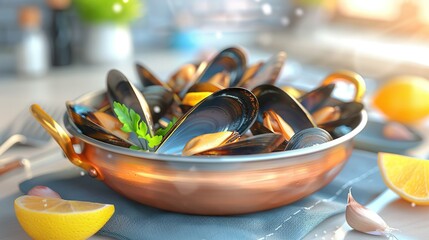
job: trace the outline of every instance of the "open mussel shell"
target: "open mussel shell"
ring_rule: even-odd
[[[259,85],[266,84],[273,84],[277,81],[286,59],[286,52],[280,51],[272,57],[261,66],[258,69],[254,75],[248,79],[244,79],[238,83],[238,86],[243,87],[248,89],[252,89]]]
[[[362,103],[356,102],[342,102],[335,106],[334,107],[338,109],[339,113],[339,118],[336,119],[328,122],[324,123],[318,125],[319,127],[324,129],[329,132],[331,132],[338,127],[342,126],[343,125],[354,127],[360,120],[360,112],[364,109],[364,105]],[[324,109],[319,109],[322,110]]]
[[[294,135],[292,137],[289,141],[287,145],[285,150],[291,150],[304,148],[313,146],[331,141],[333,139],[331,135],[326,131],[320,128],[308,128],[302,130],[298,132]]]
[[[223,50],[219,53],[210,61],[205,69],[197,79],[196,82],[206,82],[213,78],[216,74],[224,72],[229,74],[230,80],[230,86],[236,86],[240,80],[245,70],[246,70],[247,60],[245,52],[241,48],[232,47]]]
[[[230,75],[228,72],[224,71],[223,72],[217,73],[209,80],[208,79],[207,83],[213,83],[221,86],[225,88],[228,87],[230,87],[230,81],[231,83]]]
[[[174,96],[173,92],[160,85],[151,85],[153,86],[144,87],[141,91],[150,109],[151,115],[153,119],[154,122],[158,122],[159,119],[164,116],[169,109],[172,104],[174,100]]]
[[[311,91],[306,93],[297,99],[304,106],[307,111],[311,114],[317,110],[321,107],[329,100],[332,93],[335,87],[335,84],[329,84],[327,85],[321,86]]]
[[[219,147],[229,143],[234,142],[240,138],[240,134],[237,132],[223,131],[219,132],[204,134],[196,137],[187,142],[182,152],[182,156],[189,156],[198,154],[198,153],[206,151],[210,149]]]
[[[137,73],[141,82],[144,88],[145,87],[156,85],[163,86],[168,86],[158,78],[145,66],[141,64],[137,63],[135,64],[137,72]]]
[[[187,95],[187,94],[191,93],[200,92],[211,93],[216,92],[220,90],[225,89],[224,87],[219,85],[215,83],[207,82],[199,82],[201,83],[196,83],[190,87],[188,91],[185,95],[182,100],[182,102],[179,106],[182,112],[185,113],[191,109],[194,105],[185,104],[184,102],[186,101]]]
[[[274,151],[279,146],[285,142],[285,140],[283,136],[279,134],[271,133],[262,134],[250,137],[234,142],[230,143],[214,148],[195,154],[196,155],[243,155],[254,154],[269,153]]]
[[[240,88],[228,88],[214,93],[200,102],[192,108],[184,115],[180,118],[165,137],[155,152],[165,154],[181,154],[184,147],[188,141],[196,137],[204,134],[225,131],[236,131],[241,135],[247,131],[254,122],[258,112],[258,103],[256,97],[248,90]]]
[[[304,90],[300,89],[297,88],[290,85],[285,85],[280,87],[283,91],[287,92],[288,94],[296,99],[298,99],[306,93]]]
[[[208,62],[207,61],[203,61],[197,64],[186,64],[184,65],[171,76],[167,82],[168,86],[172,88],[174,93],[178,95],[182,99],[187,92],[190,87],[196,83],[199,77],[204,71],[207,66]]]
[[[307,128],[311,128],[316,126],[312,119],[312,117],[298,101],[276,86],[265,84],[266,85],[261,85],[252,90],[257,98],[259,103],[259,107],[258,116],[256,122],[259,124],[255,124],[251,130],[255,134],[266,131],[259,131],[258,126],[261,126],[263,122],[264,113],[268,111],[274,111],[278,115],[292,128],[295,133]]]
[[[80,130],[84,134],[90,137],[98,140],[104,142],[111,144],[128,148],[134,144],[126,139],[121,138],[102,126],[93,121],[89,115],[96,110],[86,106],[74,104],[70,102],[66,103],[67,112],[70,118],[73,122]]]
[[[167,85],[176,93],[180,93],[184,87],[190,85],[194,80],[194,75],[196,71],[196,66],[193,64],[186,64],[181,67],[171,76],[167,82]]]
[[[98,110],[99,111],[89,112],[86,116],[86,118],[101,126],[109,131],[115,135],[124,139],[129,139],[130,134],[123,131],[122,130],[123,125],[119,120],[119,119],[109,113]]]
[[[189,88],[188,92],[216,92],[220,90],[224,89],[224,87],[220,85],[215,83],[205,82],[200,82],[193,85],[193,86]]]
[[[154,126],[151,114],[151,110],[142,93],[120,72],[116,70],[109,70],[107,78],[107,91],[110,102],[112,106],[114,101],[124,104],[129,108],[132,109],[141,116],[142,121],[144,121],[148,127],[149,132],[152,136],[154,135],[153,126]]]
[[[237,85],[237,87],[242,87],[246,81],[253,77],[264,64],[264,62],[263,61],[259,61],[247,67],[242,77]]]

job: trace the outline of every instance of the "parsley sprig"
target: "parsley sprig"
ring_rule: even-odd
[[[148,131],[148,127],[144,121],[141,121],[141,116],[132,109],[130,109],[125,105],[115,101],[113,104],[113,109],[117,116],[119,120],[123,125],[121,130],[128,133],[134,133],[137,137],[140,146],[132,146],[129,148],[136,150],[143,150],[150,151],[155,149],[162,141],[163,136],[168,132],[175,123],[176,119],[172,120],[165,129],[161,128],[157,130],[153,137]]]

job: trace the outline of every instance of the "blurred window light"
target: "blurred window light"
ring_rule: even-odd
[[[181,18],[185,13],[192,21],[188,21],[188,27],[193,28],[197,27],[207,29],[227,29],[239,31],[256,30],[263,28],[280,29],[287,25],[282,23],[281,18],[289,15],[292,10],[290,1],[278,0],[266,0],[262,1],[252,0],[219,0],[215,1],[209,0],[163,0],[167,2],[175,22],[177,18]]]
[[[262,13],[263,11],[264,15],[270,15],[272,12],[272,8],[270,4],[268,3],[264,3],[261,8],[262,8]]]
[[[353,17],[370,19],[375,20],[392,21],[396,19],[400,16],[401,12],[401,7],[403,4],[404,0],[338,0],[338,9],[341,14],[349,17]],[[424,0],[422,1],[428,1]]]
[[[419,20],[426,24],[429,24],[429,1],[427,0],[415,0],[416,2],[416,4],[419,10]]]

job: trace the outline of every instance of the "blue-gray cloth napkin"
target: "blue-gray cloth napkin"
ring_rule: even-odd
[[[86,176],[81,176],[79,171],[60,172],[41,176],[28,180],[20,184],[21,191],[26,194],[34,185],[42,185],[50,187],[65,199],[70,199],[114,204],[116,210],[113,216],[97,234],[125,240],[168,240],[173,239],[200,240],[223,239],[227,240],[234,239],[277,240],[298,239],[302,238],[315,227],[329,217],[345,211],[348,190],[352,187],[354,196],[359,203],[366,203],[381,193],[385,188],[379,173],[376,161],[377,154],[355,150],[342,172],[327,186],[319,191],[299,201],[289,205],[266,211],[249,214],[230,216],[202,216],[181,214],[161,210],[134,202],[119,195],[99,181]]]

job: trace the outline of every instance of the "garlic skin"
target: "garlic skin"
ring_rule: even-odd
[[[48,197],[53,198],[57,198],[61,199],[61,197],[59,194],[48,187],[44,186],[36,186],[29,190],[30,191],[26,194],[33,196]]]
[[[348,203],[346,209],[346,220],[349,225],[354,229],[361,232],[373,235],[382,235],[389,236],[392,230],[396,230],[389,227],[383,219],[376,213],[368,209],[357,202],[356,202],[349,190],[348,197]]]
[[[391,140],[406,141],[416,141],[417,137],[404,125],[396,122],[388,122],[384,127],[382,131],[384,137]]]

